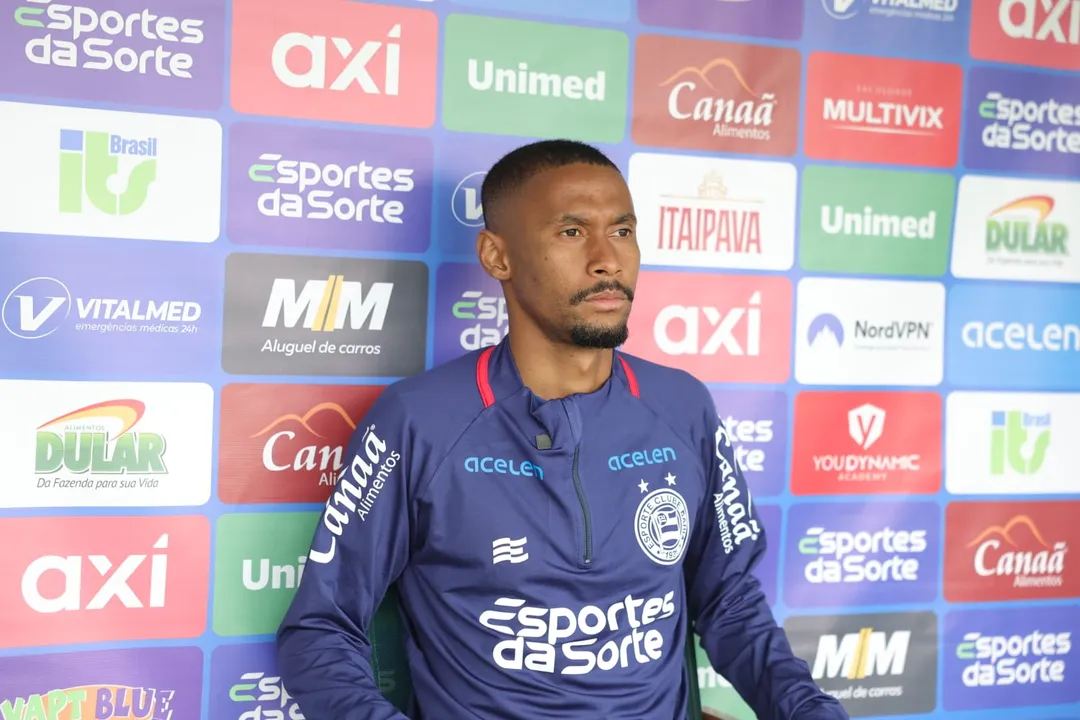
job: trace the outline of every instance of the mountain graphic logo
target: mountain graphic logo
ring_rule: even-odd
[[[845,333],[842,322],[833,314],[823,313],[814,318],[810,324],[807,335],[808,344],[812,347],[821,339],[826,344],[833,344],[837,347],[843,346]]]
[[[324,402],[314,406],[301,416],[293,413],[284,414],[270,422],[262,429],[249,437],[256,438],[267,434],[284,424],[293,423],[297,424],[313,436],[328,440],[328,436],[318,431],[309,424],[312,419],[325,412],[331,415],[340,417],[348,428],[346,432],[350,433],[356,429],[356,424],[349,416],[345,409],[336,403]]]
[[[699,78],[707,86],[714,91],[719,89],[709,80],[710,73],[717,68],[725,68],[745,92],[755,99],[760,99],[760,95],[751,88],[738,67],[733,61],[727,58],[715,58],[700,68],[692,66],[687,66],[679,69],[659,85],[662,87],[666,87],[688,74]]]

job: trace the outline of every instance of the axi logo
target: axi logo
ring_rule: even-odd
[[[232,105],[238,112],[367,124],[427,128],[434,122],[438,42],[438,16],[428,10],[332,0],[315,5],[268,5],[258,0],[238,0],[233,4],[232,67]]]
[[[821,607],[853,605],[913,604],[930,602],[937,596],[938,555],[940,543],[940,510],[935,502],[796,504],[788,512],[788,545],[784,597],[787,604],[793,607]]]
[[[946,538],[944,596],[948,602],[983,602],[1069,598],[1080,595],[1080,574],[1070,567],[1069,548],[1080,540],[1080,532],[1076,520],[1080,502],[1069,501],[1010,503],[976,502],[950,503],[946,510]]]
[[[785,483],[785,458],[789,426],[787,395],[781,391],[749,391],[712,389],[711,394],[733,448],[736,462],[754,496],[759,497],[782,494]]]
[[[874,57],[815,52],[810,55],[807,80],[807,115],[804,150],[809,158],[819,159],[950,168],[957,163],[963,71],[958,65]]]
[[[768,276],[669,273],[644,271],[639,277],[634,309],[630,317],[630,334],[625,351],[652,361],[678,366],[706,382],[783,383],[789,377],[791,322],[791,285],[786,277]]]
[[[0,542],[6,549],[0,560],[0,572],[11,580],[0,589],[0,604],[6,609],[0,623],[0,648],[128,640],[199,637],[206,624],[210,522],[203,516],[150,516],[146,517],[71,517],[7,518],[0,527]]]
[[[369,385],[228,384],[222,389],[218,481],[218,496],[224,503],[302,503],[325,502],[331,493],[344,466],[344,449],[360,421],[385,386]]]
[[[434,347],[434,363],[438,365],[471,351],[497,344],[507,335],[509,328],[505,301],[499,283],[491,277],[476,263],[447,263],[440,265],[437,274],[435,342]]]
[[[796,152],[801,62],[798,50],[642,34],[637,38],[631,135],[641,145],[728,152],[790,156]]]
[[[940,395],[932,392],[863,393],[859,392],[799,392],[795,399],[795,431],[791,477],[791,491],[796,495],[888,494],[931,494],[940,491],[942,472],[942,405]]]
[[[1065,70],[1080,70],[1080,3],[1076,0],[986,0],[972,3],[972,18],[970,48],[972,57],[983,60]]]

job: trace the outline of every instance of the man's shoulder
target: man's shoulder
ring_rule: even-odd
[[[476,381],[476,367],[479,351],[473,351],[425,371],[394,382],[385,389],[383,395],[419,428],[461,426],[462,419],[476,417],[484,408]]]
[[[625,359],[636,377],[640,397],[671,424],[676,425],[696,424],[713,412],[712,397],[707,387],[695,376],[683,370],[663,365],[635,356],[620,352],[621,356]]]

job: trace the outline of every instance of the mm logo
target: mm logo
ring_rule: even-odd
[[[895,631],[890,634],[870,628],[862,628],[856,633],[849,633],[842,636],[831,634],[820,637],[812,673],[815,680],[823,678],[857,680],[875,676],[900,675],[904,673],[911,635],[911,631]]]
[[[371,283],[365,295],[363,283],[345,280],[343,275],[331,275],[325,280],[310,280],[305,283],[301,292],[297,295],[295,279],[289,278],[275,278],[262,323],[265,328],[277,327],[281,324],[288,328],[296,328],[303,318],[301,327],[316,332],[329,332],[344,329],[347,319],[351,330],[367,329],[382,330],[394,287],[393,283],[379,282]]]
[[[129,215],[139,210],[146,202],[150,187],[156,178],[157,170],[158,138],[131,138],[103,132],[60,129],[59,185],[59,208],[61,213],[83,213],[83,200],[88,200],[96,209],[108,215],[117,216]],[[124,178],[120,170],[121,156],[132,158],[146,158],[129,167]],[[123,191],[118,193],[110,190],[110,180],[115,186],[124,187]]]
[[[1051,413],[1033,414],[1017,411],[994,411],[991,417],[991,456],[990,460],[991,474],[997,476],[1006,474],[1006,465],[1009,471],[1021,475],[1031,475],[1037,473],[1044,463],[1051,436],[1050,430]],[[1025,457],[1024,451],[1025,447],[1030,447],[1030,454]]]

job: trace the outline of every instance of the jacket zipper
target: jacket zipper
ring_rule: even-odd
[[[573,459],[572,472],[574,485],[582,512],[584,527],[584,566],[590,566],[592,559],[592,532],[590,515],[582,484],[579,477],[578,468],[579,446],[575,446]]]

